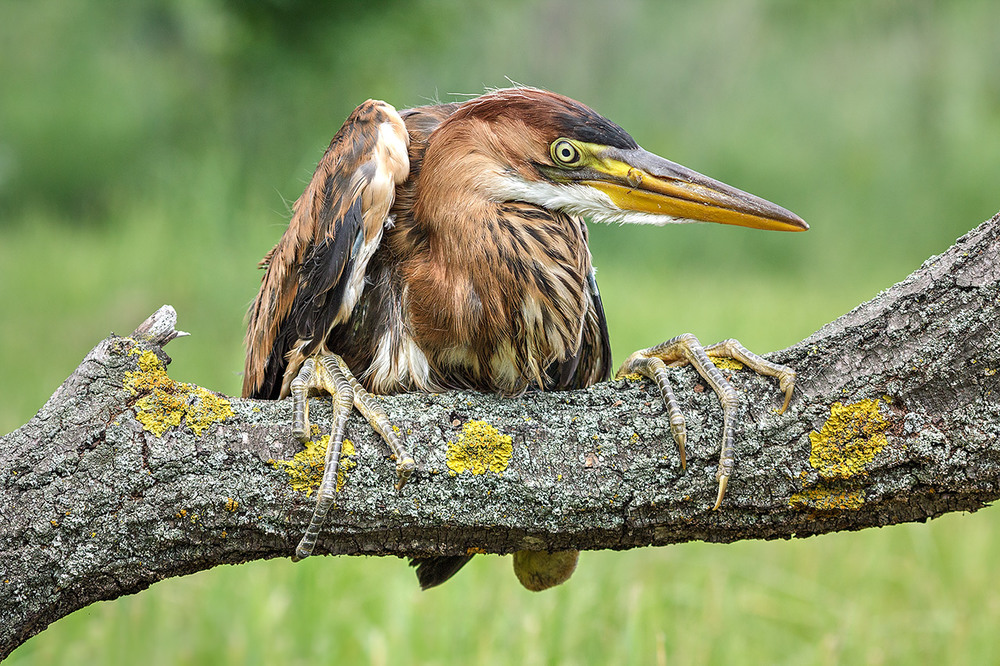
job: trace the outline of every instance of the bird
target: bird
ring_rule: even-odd
[[[517,87],[491,90],[467,101],[431,104],[398,111],[385,101],[369,100],[356,107],[333,138],[292,212],[287,230],[259,264],[266,270],[248,316],[243,396],[262,399],[292,398],[292,435],[309,441],[308,397],[330,393],[334,406],[325,470],[312,518],[293,559],[310,556],[333,501],[347,418],[355,407],[384,439],[396,462],[397,489],[411,476],[417,464],[373,395],[466,389],[514,397],[531,390],[554,391],[580,389],[611,378],[612,364],[608,327],[588,244],[587,221],[661,225],[698,220],[767,230],[804,231],[809,226],[793,212],[646,151],[625,130],[581,102],[545,89]],[[658,386],[682,468],[686,467],[686,427],[665,368],[691,364],[720,398],[724,415],[715,510],[721,505],[734,465],[734,422],[740,399],[711,359],[726,356],[778,381],[787,408],[794,388],[795,370],[761,359],[733,339],[705,347],[693,335],[684,334],[630,355],[615,377],[639,373]],[[515,574],[528,589],[544,589],[567,579],[577,564],[575,552],[525,552],[514,554]],[[433,556],[413,559],[422,588],[434,587],[454,575],[472,556]]]

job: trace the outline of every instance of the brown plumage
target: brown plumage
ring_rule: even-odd
[[[401,484],[413,463],[366,401],[365,394],[467,388],[513,396],[531,388],[554,390],[584,387],[610,377],[611,362],[607,326],[591,263],[584,218],[660,224],[694,218],[784,231],[803,229],[806,225],[790,212],[643,151],[624,130],[578,102],[550,92],[521,88],[496,91],[464,103],[434,105],[398,112],[386,103],[370,100],[357,108],[334,138],[295,208],[287,232],[261,263],[268,269],[250,315],[243,394],[259,398],[296,397],[296,433],[303,435],[306,392],[319,389],[342,394],[344,414],[352,403],[364,412],[397,454]],[[669,407],[672,396],[655,364],[693,362],[700,372],[709,372],[705,350],[686,339],[634,354],[628,369],[656,377]],[[465,558],[432,558],[424,567],[423,583],[436,584],[456,571]],[[789,370],[750,357],[751,367],[778,376],[790,396]],[[308,556],[326,510],[319,505],[314,523],[298,552]],[[683,454],[683,419],[671,410],[672,427]],[[733,463],[720,467],[720,500]],[[329,501],[331,490],[321,488],[320,504]]]
[[[321,348],[340,355],[368,389],[380,393],[468,388],[513,395],[531,386],[549,389],[578,388],[609,377],[610,354],[604,317],[597,291],[588,284],[592,271],[584,220],[522,202],[495,201],[478,184],[504,154],[511,169],[530,170],[530,159],[546,159],[547,145],[531,145],[516,125],[497,123],[516,109],[509,106],[513,90],[464,105],[447,104],[400,113],[409,133],[409,171],[396,158],[388,172],[397,200],[369,175],[377,170],[378,127],[390,127],[394,139],[401,130],[394,112],[384,103],[369,101],[357,109],[331,143],[305,193],[296,203],[288,231],[261,263],[269,268],[250,316],[243,395],[264,398],[284,397],[303,360]],[[550,108],[537,109],[539,99],[556,110],[571,102],[553,94],[533,91],[531,112],[547,120]],[[366,284],[353,298],[344,284],[359,274]],[[489,154],[474,149],[487,144]],[[395,159],[390,147],[382,153]]]

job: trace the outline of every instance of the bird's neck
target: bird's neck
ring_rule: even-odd
[[[419,161],[419,171],[411,174],[410,191],[407,196],[412,197],[409,219],[399,221],[407,238],[402,252],[417,259],[424,269],[435,274],[442,287],[453,291],[457,299],[464,300],[465,285],[478,292],[495,291],[501,287],[496,278],[502,249],[497,245],[502,239],[497,224],[503,203],[490,197],[488,184],[499,177],[496,156],[485,155],[480,148],[461,148],[482,144],[466,135],[466,130],[452,131],[446,127],[443,136],[436,134]]]
[[[432,199],[431,205],[415,206],[412,219],[405,222],[399,232],[409,236],[405,252],[400,254],[399,271],[409,297],[406,307],[410,325],[422,349],[468,348],[488,340],[497,341],[509,327],[514,286],[505,283],[497,240],[489,231],[497,218],[498,205],[460,190],[443,195],[437,197],[458,202],[448,206]],[[411,296],[420,294],[419,300]]]

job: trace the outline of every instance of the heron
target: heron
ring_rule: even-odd
[[[302,441],[310,440],[309,397],[331,394],[334,408],[325,469],[312,519],[296,550],[296,560],[310,555],[332,504],[348,415],[356,408],[385,441],[395,459],[398,489],[409,479],[417,464],[373,395],[467,389],[514,397],[530,390],[576,390],[611,378],[612,364],[608,328],[588,244],[587,221],[651,224],[703,221],[768,230],[803,231],[809,225],[788,210],[644,150],[625,130],[580,102],[549,91],[520,87],[495,90],[463,102],[433,104],[400,111],[384,101],[368,100],[352,112],[333,139],[293,209],[288,229],[259,264],[266,270],[248,318],[243,396],[266,399],[293,398],[291,433]],[[777,381],[787,409],[794,388],[795,370],[754,355],[734,339],[706,347],[686,333],[628,356],[615,376],[639,373],[657,384],[683,469],[686,465],[686,426],[668,377],[667,367],[691,364],[722,401],[723,425],[714,510],[722,503],[734,465],[734,432],[739,396],[711,359],[731,358]],[[542,589],[566,580],[576,566],[576,551],[514,554],[515,572],[527,588]],[[472,556],[432,556],[414,560],[422,588],[435,586],[452,576]]]

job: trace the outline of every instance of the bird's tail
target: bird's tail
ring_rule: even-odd
[[[424,590],[440,585],[452,577],[471,559],[473,555],[463,555],[459,556],[435,556],[410,559],[410,565],[416,567],[416,574],[421,587]]]

